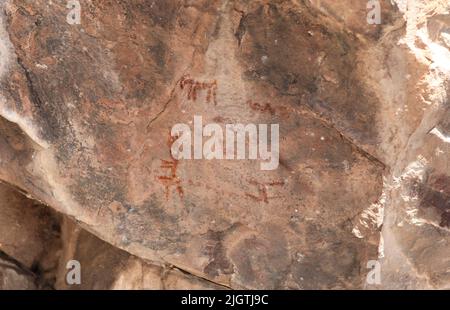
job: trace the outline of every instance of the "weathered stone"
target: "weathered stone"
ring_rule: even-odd
[[[4,10],[0,32],[0,178],[77,221],[76,227],[66,226],[62,262],[78,256],[87,272],[81,288],[204,288],[210,281],[222,287],[259,289],[370,288],[366,282],[368,260],[379,260],[383,265],[384,288],[449,286],[448,259],[448,118],[447,98],[450,52],[445,47],[448,7],[440,0],[406,11],[400,2],[382,1],[382,24],[368,26],[366,1],[237,1],[81,1],[81,25],[67,23],[68,8],[60,2],[12,0],[1,2]],[[198,114],[207,123],[280,124],[280,164],[277,170],[262,171],[257,160],[175,160],[170,151],[172,125],[189,122]],[[66,267],[61,262],[57,288],[68,288],[62,279]],[[403,256],[411,265],[403,266]]]
[[[133,256],[108,244],[82,229],[72,221],[62,215],[58,215],[50,209],[36,201],[30,200],[13,188],[0,183],[0,215],[1,220],[0,231],[0,289],[152,289],[224,289],[220,286],[181,271],[172,266],[158,266]],[[67,263],[74,260],[79,261],[80,267],[81,284],[68,283],[67,276],[71,269],[67,268]]]
[[[86,231],[79,228],[76,224],[71,221],[66,219],[63,225],[63,246],[57,279],[55,286],[56,289],[223,289],[220,286],[181,272],[169,266],[157,266],[133,256],[126,252],[116,248],[92,235]],[[80,284],[74,284],[68,283],[66,277],[68,273],[67,264],[70,260],[75,260],[79,262],[81,271]]]
[[[60,246],[59,241],[59,220],[55,214],[35,201],[28,199],[14,189],[4,184],[0,184],[0,250],[19,261],[28,268],[37,268],[42,269],[45,267],[38,264],[45,260],[48,253],[57,251]],[[50,266],[56,263],[49,262]]]
[[[33,276],[24,272],[21,268],[17,266],[13,263],[6,261],[0,258],[0,290],[25,290],[36,289],[35,280]]]

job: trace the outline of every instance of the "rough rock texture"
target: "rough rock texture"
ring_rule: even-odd
[[[0,289],[5,290],[33,290],[37,288],[35,284],[35,280],[32,274],[29,274],[25,272],[22,272],[22,269],[12,262],[6,261],[0,258]]]
[[[203,279],[187,274],[170,265],[157,266],[114,247],[82,229],[70,219],[53,211],[47,207],[27,198],[12,187],[0,183],[0,210],[1,214],[0,255],[0,289],[4,290],[17,289],[222,289],[225,288]],[[81,284],[69,285],[65,279],[68,273],[67,262],[76,259],[81,265]]]
[[[27,198],[12,188],[0,183],[0,250],[11,257],[13,257],[29,269],[50,270],[55,268],[56,262],[53,253],[57,252],[61,246],[59,240],[60,230],[58,217],[49,210],[41,206],[37,203]],[[47,266],[38,265],[44,261]]]
[[[0,178],[77,222],[73,228],[63,225],[61,262],[79,256],[88,273],[83,288],[189,288],[210,287],[283,289],[374,288],[366,283],[367,261],[378,259],[382,264],[382,288],[446,288],[450,287],[449,202],[450,193],[449,156],[450,128],[447,92],[450,69],[449,7],[447,1],[382,1],[382,24],[368,25],[366,1],[299,0],[127,1],[81,1],[82,17],[80,26],[68,24],[66,3],[44,1],[2,0],[0,47]],[[194,115],[202,115],[204,123],[280,123],[280,166],[274,171],[260,171],[258,161],[200,160],[175,161],[170,154],[172,125],[192,122]],[[37,254],[13,252],[24,256],[24,265],[32,262]],[[60,273],[55,288],[66,288]],[[118,270],[106,275],[113,265]]]
[[[120,250],[101,240],[86,231],[79,228],[76,224],[69,220],[63,221],[63,235],[64,245],[62,254],[60,258],[60,263],[57,280],[55,284],[55,289],[223,289],[223,287],[216,285],[205,280],[182,272],[171,266],[155,266],[124,251]],[[66,281],[66,273],[67,275],[66,262],[74,259],[79,261],[81,266],[81,285],[68,285]]]

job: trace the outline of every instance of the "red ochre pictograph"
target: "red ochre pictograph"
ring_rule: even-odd
[[[165,188],[165,195],[167,200],[169,199],[169,195],[172,187],[173,189],[174,187],[180,197],[183,197],[184,191],[181,185],[181,179],[177,176],[178,160],[172,158],[168,160],[161,160],[160,169],[164,170],[168,172],[168,174],[164,175],[157,176],[157,179],[162,183]],[[172,144],[177,137],[173,137],[169,134],[168,142],[169,150]]]
[[[189,100],[196,101],[200,93],[206,91],[206,102],[208,103],[213,102],[217,106],[217,81],[215,80],[211,82],[201,82],[191,78],[188,74],[181,79],[180,84],[180,88],[183,90],[187,89],[187,99]]]

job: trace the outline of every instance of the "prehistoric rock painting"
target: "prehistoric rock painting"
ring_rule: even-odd
[[[450,30],[448,1],[352,0],[271,1],[265,0],[153,0],[94,1],[0,0],[0,186],[0,222],[0,288],[90,289],[103,288],[326,289],[449,289],[450,215],[450,120],[449,97]],[[181,151],[198,151],[196,160],[173,157],[171,146],[183,137],[190,140]],[[236,139],[226,146],[226,126],[232,124]],[[261,169],[261,164],[275,157],[274,169]],[[226,158],[226,150],[233,147],[243,155]],[[77,267],[85,271],[78,284]],[[205,126],[193,127],[200,116]],[[69,282],[64,267],[72,266]],[[171,135],[175,126],[185,129]]]
[[[217,105],[217,81],[209,82],[200,82],[191,78],[188,76],[184,76],[180,82],[180,89],[187,91],[187,99],[195,102],[199,96],[206,94],[205,99],[207,103],[214,103],[214,105]]]

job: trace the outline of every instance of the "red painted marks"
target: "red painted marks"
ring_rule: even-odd
[[[220,123],[224,124],[226,123],[230,124],[234,122],[229,118],[226,118],[219,115],[219,116],[214,117],[213,120],[216,123]]]
[[[283,181],[275,181],[264,183],[260,183],[254,180],[250,180],[249,183],[256,186],[258,191],[258,195],[257,196],[252,194],[246,193],[244,194],[248,197],[258,202],[270,203],[269,202],[269,200],[272,199],[280,198],[283,196],[269,196],[268,189],[269,187],[280,186],[284,186],[285,182]]]
[[[263,104],[249,100],[248,99],[247,103],[252,110],[261,112],[265,113],[269,113],[272,115],[276,114],[275,113],[275,109],[268,103]]]
[[[167,169],[169,173],[168,175],[158,176],[157,179],[164,185],[165,189],[166,199],[168,200],[171,187],[172,189],[174,186],[179,196],[182,197],[184,193],[183,189],[181,185],[181,180],[178,178],[177,173],[178,161],[174,159],[170,159],[172,160],[162,160],[161,163],[160,168],[163,169]]]
[[[254,111],[265,113],[267,113],[271,115],[279,114],[283,114],[288,110],[284,107],[272,107],[272,106],[269,102],[263,103],[256,102],[252,100],[248,100],[247,103],[250,108]]]
[[[211,82],[200,82],[195,80],[191,78],[187,75],[182,78],[180,82],[180,87],[182,90],[187,89],[187,96],[188,100],[196,101],[200,92],[206,91],[206,102],[209,103],[212,101],[217,106],[217,96],[216,92],[217,90],[217,81],[215,80]]]
[[[175,137],[171,136],[169,131],[168,141],[167,139],[167,144],[169,148],[169,152],[171,159],[169,160],[161,160],[160,168],[163,169],[168,170],[168,175],[157,176],[157,179],[164,185],[166,198],[168,201],[170,190],[171,188],[175,187],[176,191],[181,198],[184,194],[184,191],[181,185],[181,181],[177,175],[178,161],[171,156],[170,150],[172,143],[179,137],[173,136]]]

